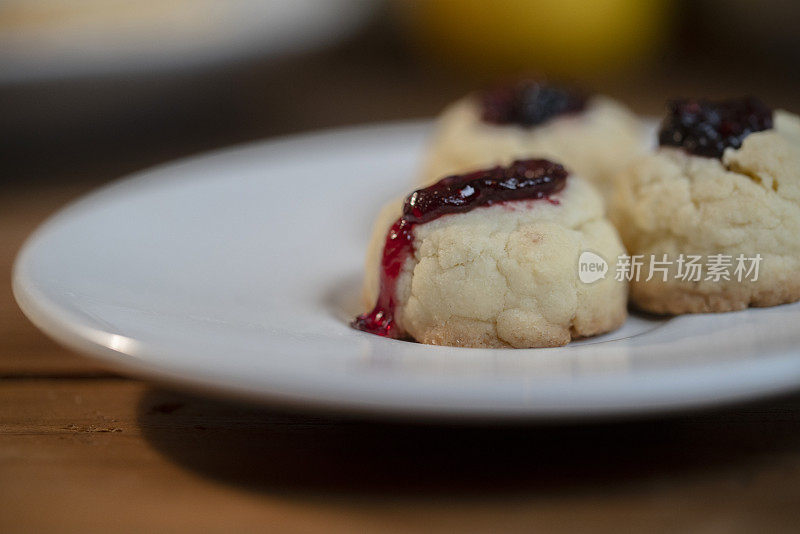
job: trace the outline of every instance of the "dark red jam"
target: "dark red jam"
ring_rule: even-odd
[[[662,123],[659,135],[660,145],[681,147],[689,153],[700,156],[721,158],[726,148],[740,148],[745,137],[751,133],[770,129],[773,125],[772,110],[754,97],[742,98],[713,102],[702,100],[679,99],[668,102],[667,115]]]
[[[509,201],[545,199],[564,188],[568,172],[560,165],[543,159],[518,160],[507,167],[496,167],[467,174],[449,176],[430,186],[416,191],[406,198],[402,215],[391,227],[386,238],[381,262],[380,289],[377,303],[371,312],[358,316],[352,323],[353,327],[366,332],[397,339],[405,336],[398,329],[394,319],[396,283],[402,267],[413,252],[413,230],[415,225],[426,223],[448,214],[468,212],[475,208]]]
[[[514,84],[497,87],[485,91],[480,95],[482,106],[482,118],[485,122],[502,125],[513,124],[529,127],[541,124],[557,116],[565,114],[576,113],[584,110],[586,105],[586,96],[579,92],[537,81],[525,80]]]

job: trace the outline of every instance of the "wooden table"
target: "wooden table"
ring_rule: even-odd
[[[800,395],[669,419],[572,426],[447,426],[361,420],[259,409],[196,397],[118,375],[51,342],[24,318],[14,303],[7,282],[0,289],[0,532],[180,531],[395,532],[416,531],[532,531],[535,527],[547,532],[604,531],[797,532],[800,527]],[[26,188],[0,199],[0,278],[9,280],[13,255],[27,234],[50,212],[90,186],[45,185]]]

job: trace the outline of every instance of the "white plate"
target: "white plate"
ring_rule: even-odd
[[[0,65],[0,83],[6,83],[157,71],[161,72],[205,66],[250,57],[276,57],[330,44],[355,31],[376,9],[366,1],[350,0],[184,0],[132,2],[125,0],[84,2],[4,0],[0,7]]]
[[[800,385],[800,305],[666,319],[632,317],[619,332],[554,349],[492,350],[437,347],[385,339],[353,330],[346,324],[356,311],[364,250],[373,217],[383,201],[409,190],[428,126],[420,123],[359,128],[261,143],[194,158],[152,170],[100,190],[57,214],[31,237],[17,260],[13,285],[20,306],[36,325],[64,344],[136,373],[210,391],[267,401],[385,413],[433,416],[544,417],[590,416],[661,411],[716,404],[788,390]]]

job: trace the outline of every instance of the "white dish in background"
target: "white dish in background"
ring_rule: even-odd
[[[102,0],[71,2],[56,0],[6,0],[0,11],[0,83],[8,83],[128,73],[164,72],[223,63],[250,57],[275,57],[329,45],[356,31],[375,10],[375,5],[359,0],[158,0]]]
[[[785,391],[800,386],[800,304],[722,314],[659,319],[634,316],[618,332],[552,349],[512,350],[436,347],[385,339],[350,329],[348,322],[357,311],[364,252],[373,218],[382,202],[409,190],[428,125],[412,123],[358,128],[260,143],[200,156],[151,170],[100,190],[59,213],[30,237],[15,265],[14,292],[24,312],[46,333],[68,346],[134,373],[212,392],[255,400],[378,413],[441,417],[540,418],[585,417],[667,411],[723,403]]]

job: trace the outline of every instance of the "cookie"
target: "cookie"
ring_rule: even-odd
[[[668,314],[733,311],[752,306],[770,306],[800,300],[800,118],[784,111],[773,112],[754,99],[740,99],[722,102],[674,101],[660,131],[660,148],[639,160],[618,176],[610,213],[632,258],[640,256],[639,274],[631,272],[631,301],[639,308],[653,313]],[[692,257],[697,265],[690,274],[687,263]]]
[[[624,251],[617,232],[605,216],[602,198],[591,184],[577,176],[569,175],[561,166],[542,160],[530,160],[462,176],[454,176],[387,205],[379,216],[367,254],[363,304],[373,311],[358,317],[356,327],[391,337],[410,337],[422,343],[468,347],[549,347],[563,345],[577,337],[590,336],[617,329],[626,319],[627,284],[608,276],[586,284],[579,279],[578,264],[582,253],[589,250],[611,266]],[[431,206],[445,210],[432,218],[424,218]],[[404,224],[410,218],[415,224]]]
[[[461,173],[494,165],[503,165],[520,158],[541,157],[561,162],[569,170],[595,184],[604,196],[608,196],[612,177],[645,149],[642,127],[634,115],[620,104],[604,96],[584,97],[560,88],[534,82],[523,82],[471,95],[451,105],[441,115],[427,153],[419,181],[421,185],[430,184],[449,174]]]

